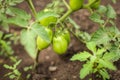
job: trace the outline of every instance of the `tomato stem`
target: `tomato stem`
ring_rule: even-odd
[[[106,26],[110,19],[108,17],[107,19],[103,25],[104,28]]]
[[[98,0],[95,0],[87,4],[83,5],[83,8],[88,9],[91,5],[97,1]]]
[[[34,6],[32,0],[26,0],[30,8],[32,13],[34,16],[35,18],[37,13]]]
[[[37,53],[35,60],[34,59],[33,71],[36,71],[36,66],[37,68],[39,58],[40,50],[38,50]]]
[[[62,22],[73,12],[70,8],[58,21],[59,23],[59,21]]]
[[[67,8],[70,9],[70,7],[65,0],[63,0],[64,3]]]

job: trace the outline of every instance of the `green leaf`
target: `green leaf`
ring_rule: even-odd
[[[116,58],[119,56],[114,53],[110,52],[111,53],[105,53],[103,57],[104,60],[110,61],[114,61],[119,58]]]
[[[109,79],[110,79],[110,77],[108,73],[105,69],[103,69],[99,71],[100,75],[102,76],[104,80]]]
[[[4,21],[3,23],[2,21],[1,27],[2,25],[2,29],[6,31],[9,31],[9,27],[8,23]]]
[[[28,25],[28,21],[25,20],[19,17],[11,17],[13,18],[9,18],[8,21],[9,24],[13,24],[21,27],[26,27]]]
[[[34,67],[32,66],[27,66],[29,67],[24,67],[24,70],[25,72],[32,69]]]
[[[0,54],[10,55],[14,54],[13,53],[13,51],[10,45],[10,42],[9,41],[7,42],[3,40],[0,40],[0,44],[2,49],[1,48],[1,53]],[[7,54],[5,54],[5,53],[6,53]]]
[[[0,14],[0,22],[5,20],[6,22],[7,18],[6,15],[1,13]]]
[[[16,76],[13,74],[9,76],[10,79],[14,79]]]
[[[96,53],[97,55],[101,55],[107,50],[103,48],[102,49],[98,49]]]
[[[86,42],[90,41],[91,37],[91,35],[89,33],[80,31],[79,33],[77,30],[76,35],[80,36],[78,37],[80,38],[85,42]]]
[[[9,7],[8,9],[15,15],[13,16],[16,16],[20,18],[20,19],[29,20],[31,19],[31,15],[29,14],[25,11],[21,9],[13,7]]]
[[[99,14],[106,13],[107,9],[105,6],[101,5],[98,9],[97,12],[101,13]]]
[[[41,11],[37,14],[36,18],[38,22],[39,21],[43,19],[51,16],[55,17],[59,17],[57,14],[50,11],[44,12],[46,11]]]
[[[44,39],[45,41],[50,42],[49,36],[44,27],[39,24],[36,23],[32,25],[32,28],[31,28],[34,33]]]
[[[13,69],[13,67],[6,64],[4,64],[3,67],[7,69]]]
[[[95,55],[90,57],[90,62],[93,63],[96,61],[97,57]]]
[[[37,54],[36,49],[36,44],[35,37],[36,37],[35,33],[31,30],[22,30],[21,32],[20,39],[21,42],[23,46],[24,45],[25,48],[29,55],[30,56],[34,59],[36,58],[36,52]]]
[[[8,20],[6,15],[1,13],[0,14],[0,25],[3,27],[1,29],[8,31],[9,31],[9,27],[7,22]]]
[[[92,35],[91,40],[91,41],[96,43],[97,45],[100,44],[107,44],[111,39],[109,36],[107,31],[102,28],[100,28]]]
[[[8,0],[8,2],[10,6],[14,6],[19,3],[23,2],[25,0]]]
[[[100,15],[96,13],[93,13],[89,18],[93,21],[97,23],[102,24],[104,23],[104,20],[102,20]]]
[[[85,51],[83,52],[78,53],[80,54],[74,54],[76,55],[72,56],[71,61],[79,60],[82,61],[86,61],[87,59],[88,58],[93,55],[91,55],[91,54]]]
[[[92,70],[93,69],[92,66],[93,68],[93,63],[87,62],[87,63],[83,65],[83,67],[80,71],[80,78],[82,79],[86,77]]]
[[[10,8],[9,6],[6,10],[6,14],[11,16],[15,16],[15,13],[14,15],[13,11],[10,10]]]
[[[99,64],[103,65],[102,66],[111,70],[116,70],[116,67],[114,66],[112,62],[106,60],[100,59],[99,60]]]
[[[20,76],[21,74],[16,68],[13,72],[15,75]]]
[[[80,27],[75,21],[70,18],[68,18],[70,23],[77,29],[80,29]]]
[[[87,48],[93,52],[94,54],[96,51],[96,43],[94,42],[87,42],[86,44]]]
[[[110,18],[115,19],[116,17],[116,13],[112,6],[110,5],[108,5],[107,8],[107,13],[106,14],[108,18]]]
[[[111,26],[111,27],[108,28],[108,27],[105,28],[108,33],[109,36],[111,36],[111,38],[114,38],[115,36],[120,34],[120,33],[119,29],[115,26]]]
[[[110,50],[110,52],[114,54],[113,59],[114,57],[113,61],[116,61],[120,59],[120,53],[119,44],[118,42],[118,46],[114,45],[113,44]],[[115,58],[115,56],[116,56],[116,57]]]

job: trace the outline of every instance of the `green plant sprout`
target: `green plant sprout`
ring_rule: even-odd
[[[12,34],[8,34],[4,35],[3,32],[0,31],[0,48],[1,52],[0,50],[0,55],[11,56],[13,53],[14,52],[11,47],[11,41],[8,41],[6,40],[12,38]]]
[[[21,80],[22,80],[21,76],[21,72],[17,69],[17,66],[20,64],[21,60],[17,61],[13,66],[10,66],[6,64],[4,64],[4,68],[11,70],[12,71],[4,75],[5,77],[8,76],[9,76],[10,79]]]
[[[82,61],[86,61],[86,62],[83,66],[83,67],[80,71],[80,77],[81,79],[85,78],[88,74],[95,73],[93,74],[98,73],[101,75],[99,76],[103,78],[103,80],[110,79],[110,77],[107,71],[107,69],[114,70],[116,70],[116,68],[113,64],[112,60],[116,57],[117,57],[116,54],[105,51],[107,50],[103,48],[97,49],[96,44],[93,42],[88,42],[86,46],[87,46],[87,47],[92,53],[91,55],[91,53],[86,51],[82,52],[79,53],[74,55],[71,59],[71,61],[76,61],[74,60]],[[108,57],[109,55],[109,59]]]

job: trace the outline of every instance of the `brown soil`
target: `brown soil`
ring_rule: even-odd
[[[72,39],[70,44],[68,50],[65,55],[60,56],[56,54],[52,51],[51,47],[49,47],[41,52],[39,56],[39,65],[37,67],[37,71],[36,73],[32,73],[31,79],[29,80],[80,80],[79,77],[79,72],[82,67],[83,62],[74,61],[76,62],[71,62],[70,59],[71,58],[73,54],[77,53],[77,52],[86,50],[85,45],[78,41],[77,39],[72,36],[71,39]],[[76,12],[70,16],[81,26],[81,30],[86,31],[90,33],[91,33],[97,29],[99,27],[96,27],[97,25],[91,22],[88,17],[89,15],[89,13],[85,10],[81,10]],[[22,63],[20,64],[18,68],[19,68],[23,75],[22,77],[25,78],[25,77],[29,72],[24,72],[23,69],[25,66],[29,66],[29,65],[33,64],[33,63],[32,59],[28,56],[23,47],[24,46],[18,45],[13,46],[13,48],[15,51],[15,55],[16,55],[20,58],[18,59],[22,59]],[[9,72],[9,71],[3,68],[3,64],[5,63],[9,64],[13,64],[9,60],[8,58],[4,58],[0,57],[0,80],[10,80],[7,78],[3,77],[4,74]],[[120,80],[120,61],[115,62],[116,67],[117,65],[118,70],[113,72],[114,71],[110,71],[111,79],[109,80]],[[52,0],[34,0],[34,3],[37,9],[37,11],[43,8],[47,3],[51,1]],[[115,9],[117,13],[117,16],[116,23],[119,29],[120,27],[120,11],[119,4],[120,6],[120,1],[118,1],[117,4],[115,4],[111,3]],[[25,2],[18,6],[21,7],[29,12],[29,10]],[[104,5],[109,4],[107,3],[111,0],[105,0],[101,2]],[[89,80],[89,77],[94,77],[94,75],[89,75],[83,80]],[[14,28],[10,31],[14,31],[19,30],[19,29]],[[94,80],[101,80],[103,79],[98,79],[94,78]],[[23,79],[25,80],[27,79]]]

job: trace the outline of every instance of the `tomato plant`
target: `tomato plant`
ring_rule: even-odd
[[[51,42],[54,52],[55,52],[60,55],[64,55],[66,52],[70,43],[71,38],[70,37],[72,33],[77,39],[78,39],[85,44],[89,51],[90,52],[86,51],[80,52],[74,55],[71,59],[73,61],[77,60],[80,61],[84,61],[87,63],[83,64],[83,68],[80,71],[80,78],[83,79],[88,75],[93,73],[96,74],[98,73],[100,75],[99,77],[103,78],[105,80],[110,78],[108,71],[109,70],[116,70],[116,68],[113,63],[118,60],[120,59],[120,44],[119,46],[120,40],[120,32],[116,25],[114,21],[116,18],[116,13],[114,9],[110,4],[105,6],[101,5],[101,0],[87,0],[87,3],[83,0],[69,0],[69,3],[65,0],[52,0],[52,2],[46,7],[42,10],[37,11],[33,4],[33,0],[0,0],[0,24],[2,28],[0,32],[0,49],[2,49],[0,53],[6,53],[4,52],[10,53],[8,52],[13,53],[13,52],[10,47],[9,47],[11,43],[5,42],[6,36],[4,39],[3,33],[8,32],[9,32],[10,25],[14,25],[20,27],[20,32],[19,37],[21,45],[22,44],[29,55],[34,61],[34,69],[35,69],[38,63],[38,57],[42,50],[50,46]],[[80,28],[72,18],[70,18],[71,14],[72,14],[76,11],[81,10],[86,9],[90,14],[89,18],[93,23],[97,23],[98,25],[98,30],[97,30],[91,34],[85,31],[82,31]],[[31,13],[29,13],[21,8],[17,8],[16,5],[24,1],[25,1],[27,2],[31,11]],[[112,0],[112,2],[116,3],[116,0]],[[17,74],[17,77],[22,75],[21,74]],[[63,8],[67,7],[67,10]],[[18,65],[21,62],[17,62]],[[9,68],[10,67],[6,65],[6,67],[8,67]],[[14,70],[13,68],[10,69]],[[19,73],[18,69],[17,72]]]

